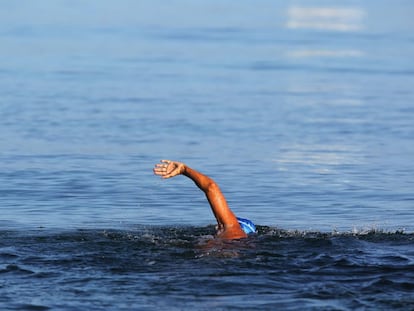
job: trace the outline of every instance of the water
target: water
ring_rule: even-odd
[[[410,309],[414,308],[413,277],[414,127],[414,66],[413,5],[408,1],[323,1],[272,1],[258,2],[158,1],[105,1],[45,1],[4,3],[0,11],[0,226],[0,304],[3,309],[61,310],[84,309],[120,310],[141,309],[325,309],[329,310],[366,309]],[[190,181],[180,177],[166,181],[154,177],[151,168],[162,158],[181,160],[213,177],[219,183],[236,215],[252,219],[259,226],[259,234],[246,240],[227,243],[212,240],[214,220],[203,195]]]
[[[198,309],[202,310],[221,309],[281,309],[288,310],[305,309],[332,310],[377,309],[410,310],[414,305],[413,294],[414,286],[413,235],[397,233],[369,232],[354,234],[329,234],[280,230],[261,226],[258,235],[247,240],[209,243],[207,237],[214,232],[214,227],[156,227],[141,226],[123,230],[85,230],[52,232],[48,231],[1,231],[1,303],[9,309],[15,310],[82,309],[109,310]]]

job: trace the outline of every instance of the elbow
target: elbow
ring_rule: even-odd
[[[218,185],[213,181],[209,181],[207,185],[206,186],[206,193],[209,194],[214,194],[221,191],[220,190],[220,189]]]

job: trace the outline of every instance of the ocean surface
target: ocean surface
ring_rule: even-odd
[[[278,1],[184,1],[97,1],[4,1],[0,7],[0,310],[414,310],[414,2],[406,0]],[[235,214],[253,220],[259,233],[239,241],[214,240],[214,219],[204,195],[185,177],[163,180],[153,175],[152,168],[161,159],[180,160],[217,180]]]

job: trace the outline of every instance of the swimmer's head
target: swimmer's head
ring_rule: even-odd
[[[242,218],[237,217],[237,219],[243,231],[247,234],[256,233],[256,228],[254,224],[250,220]]]

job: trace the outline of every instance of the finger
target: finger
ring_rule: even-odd
[[[170,178],[175,176],[178,175],[176,170],[172,169],[174,170],[168,170],[164,172],[163,177],[164,178]]]
[[[158,175],[162,174],[166,174],[167,170],[165,167],[155,167],[153,170],[154,173]]]
[[[166,173],[164,172],[159,170],[155,170],[155,168],[153,171],[155,175],[163,175]]]
[[[172,162],[173,161],[169,160],[164,159],[159,162],[164,163],[168,164]]]
[[[165,175],[168,173],[164,170],[153,170],[154,174],[159,175]]]
[[[158,164],[156,164],[154,168],[157,169],[163,170],[167,170],[170,164],[162,163]]]

